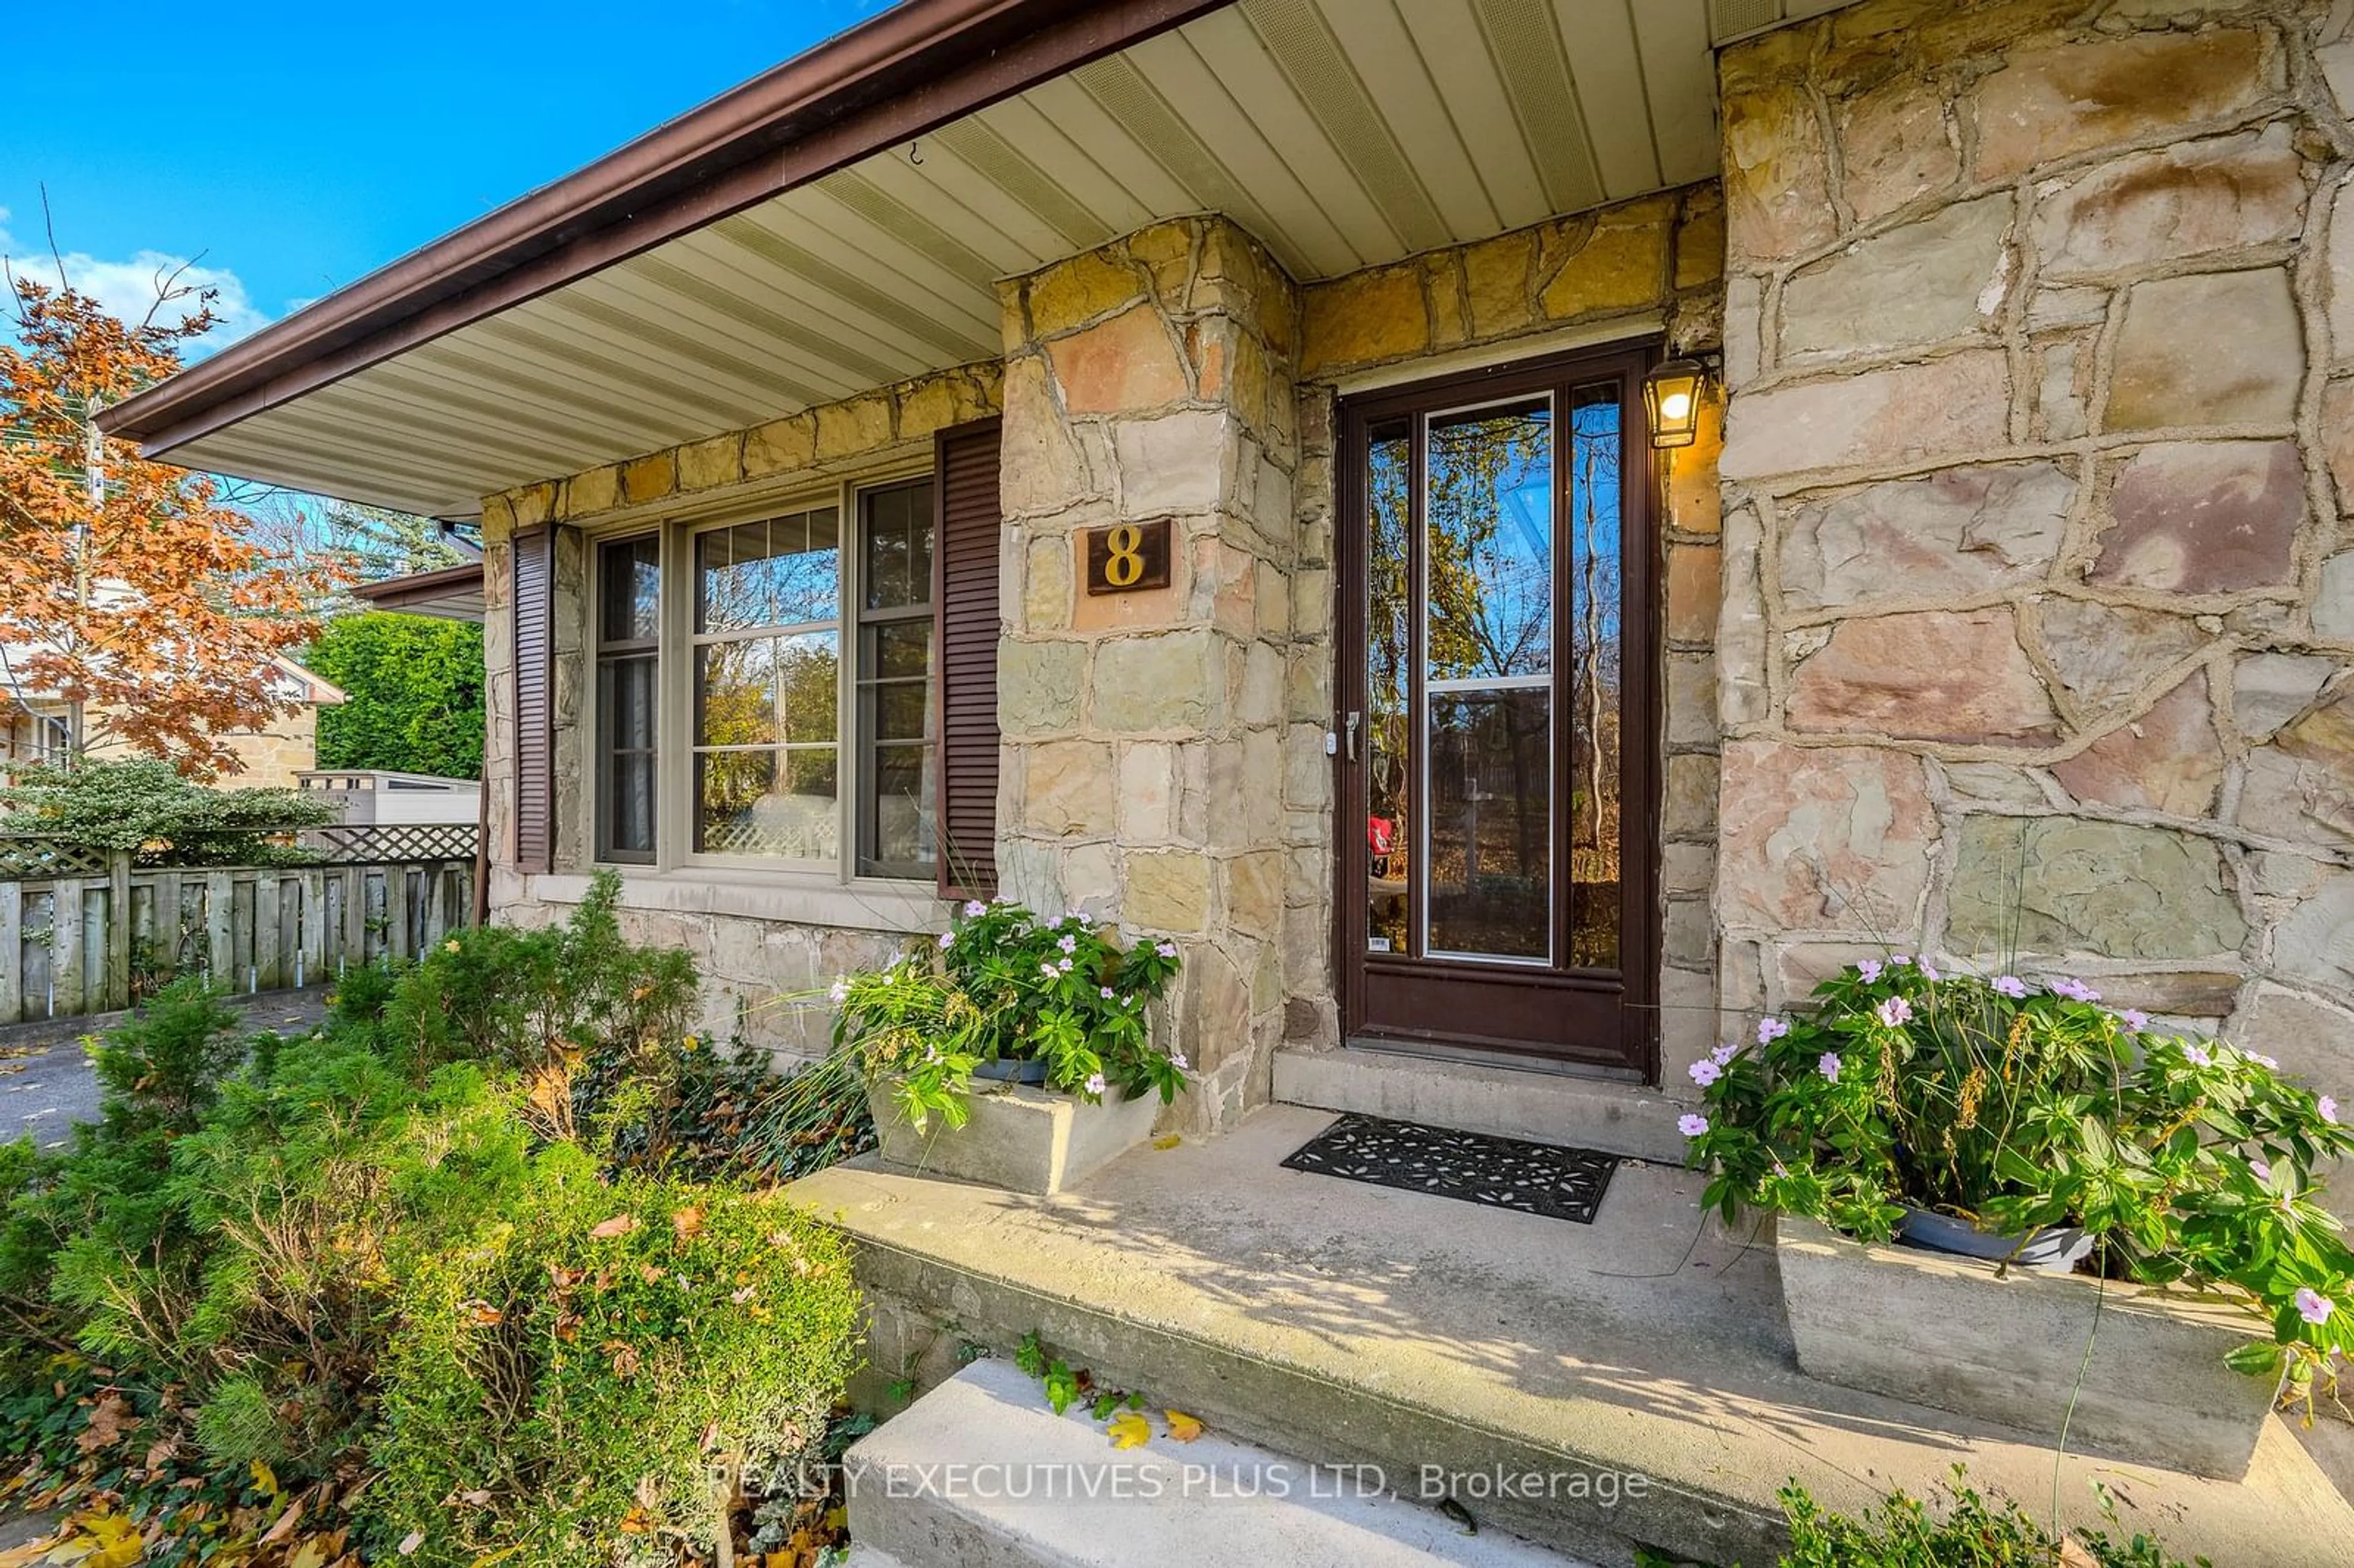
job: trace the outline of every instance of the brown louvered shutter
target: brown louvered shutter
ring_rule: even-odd
[[[515,740],[514,754],[514,818],[517,868],[529,874],[549,870],[554,838],[552,760],[554,559],[555,529],[545,527],[516,535],[512,542]]]
[[[936,437],[937,576],[935,596],[940,684],[939,886],[945,895],[988,897],[997,888],[994,853],[1000,736],[997,715],[997,660],[1000,633],[1000,421],[991,419],[952,427]]]

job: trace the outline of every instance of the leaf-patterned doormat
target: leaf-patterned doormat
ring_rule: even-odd
[[[1428,1127],[1350,1112],[1280,1162],[1288,1168],[1591,1224],[1619,1160],[1615,1156],[1593,1150]]]

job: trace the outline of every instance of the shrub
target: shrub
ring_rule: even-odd
[[[0,1147],[0,1308],[21,1329],[0,1363],[0,1430],[50,1467],[74,1464],[149,1527],[184,1519],[194,1534],[153,1561],[178,1562],[232,1517],[264,1528],[300,1495],[319,1519],[334,1510],[383,1561],[667,1562],[696,1542],[706,1556],[738,1491],[791,1483],[790,1465],[817,1442],[854,1355],[856,1299],[840,1242],[755,1181],[859,1138],[838,1078],[769,1079],[672,1033],[695,992],[691,965],[621,940],[607,878],[569,925],[548,932],[470,932],[409,966],[348,976],[321,1032],[250,1049],[217,996],[193,981],[173,987],[99,1049],[105,1115],[59,1156]]]
[[[1865,1241],[1887,1241],[1906,1206],[1942,1211],[2022,1239],[2046,1227],[2080,1226],[2094,1238],[2095,1267],[2144,1283],[2232,1287],[2272,1323],[2276,1343],[2233,1353],[2242,1371],[2277,1376],[2286,1357],[2294,1381],[2306,1389],[2354,1345],[2354,1265],[2335,1217],[2316,1202],[2315,1166],[2354,1150],[2354,1130],[2338,1121],[2336,1102],[2280,1076],[2274,1062],[2231,1046],[2151,1031],[2143,1014],[2098,1006],[2098,992],[2073,980],[2040,991],[2013,977],[1951,976],[1902,958],[1854,966],[1818,986],[1813,1012],[1762,1021],[1754,1045],[1725,1045],[1691,1069],[1704,1092],[1704,1112],[1685,1118],[1692,1160],[1714,1167],[1704,1200],[1731,1218],[1748,1206],[1810,1216]]]
[[[84,759],[69,767],[46,766],[26,769],[15,785],[0,789],[0,803],[11,810],[10,832],[37,834],[95,849],[134,851],[141,864],[175,865],[266,864],[307,860],[286,842],[293,832],[338,821],[341,807],[316,795],[283,789],[215,789],[193,783],[164,760],[141,758],[114,760]]]
[[[1044,922],[1018,903],[967,903],[938,942],[883,969],[846,978],[835,986],[835,1046],[863,1072],[888,1076],[898,1106],[917,1128],[938,1113],[953,1128],[967,1119],[964,1100],[975,1070],[984,1063],[1043,1062],[1048,1086],[1097,1101],[1112,1090],[1130,1099],[1153,1091],[1170,1102],[1185,1083],[1186,1060],[1151,1044],[1148,1012],[1178,970],[1177,949],[1166,942],[1121,948],[1085,914]]]
[[[385,611],[365,611],[329,620],[302,663],[344,689],[347,701],[318,710],[317,755],[320,768],[384,769],[469,779],[479,778],[485,731],[482,630],[479,625]]]

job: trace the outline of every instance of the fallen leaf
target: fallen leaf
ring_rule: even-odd
[[[281,1490],[281,1485],[271,1467],[262,1460],[257,1458],[250,1462],[250,1473],[256,1486],[267,1498],[274,1499]]]
[[[1168,1134],[1152,1139],[1152,1147],[1159,1150],[1167,1150],[1180,1147],[1183,1140],[1180,1134]]]
[[[1204,1427],[1200,1420],[1178,1410],[1170,1409],[1163,1411],[1171,1437],[1179,1443],[1191,1443],[1202,1436]]]
[[[128,1407],[118,1393],[109,1390],[102,1394],[93,1406],[83,1431],[76,1437],[76,1445],[84,1454],[93,1454],[120,1441],[124,1432]]]
[[[421,1530],[412,1530],[398,1544],[397,1550],[401,1556],[412,1556],[423,1544],[425,1538]]]
[[[1144,1417],[1131,1411],[1122,1411],[1108,1423],[1108,1428],[1114,1448],[1124,1450],[1142,1446],[1150,1440],[1150,1426]]]
[[[622,1532],[631,1534],[649,1534],[653,1531],[653,1520],[652,1514],[642,1504],[633,1503],[620,1522],[619,1528]]]
[[[282,1542],[289,1538],[303,1515],[305,1504],[298,1498],[260,1539],[262,1544],[271,1544]]]
[[[588,1234],[593,1239],[609,1239],[627,1234],[638,1228],[638,1221],[633,1214],[624,1213],[609,1219],[591,1228]]]
[[[691,1239],[703,1230],[705,1220],[704,1211],[696,1207],[686,1207],[673,1213],[672,1222],[677,1239],[683,1243]]]

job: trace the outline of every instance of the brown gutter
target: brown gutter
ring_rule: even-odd
[[[350,590],[352,597],[382,609],[398,610],[464,600],[470,597],[479,599],[485,589],[485,567],[482,561],[469,561],[454,566],[388,578],[355,587]]]
[[[508,204],[99,415],[101,427],[156,456],[844,166],[1225,5],[1233,0],[908,0],[673,120],[580,170]]]

